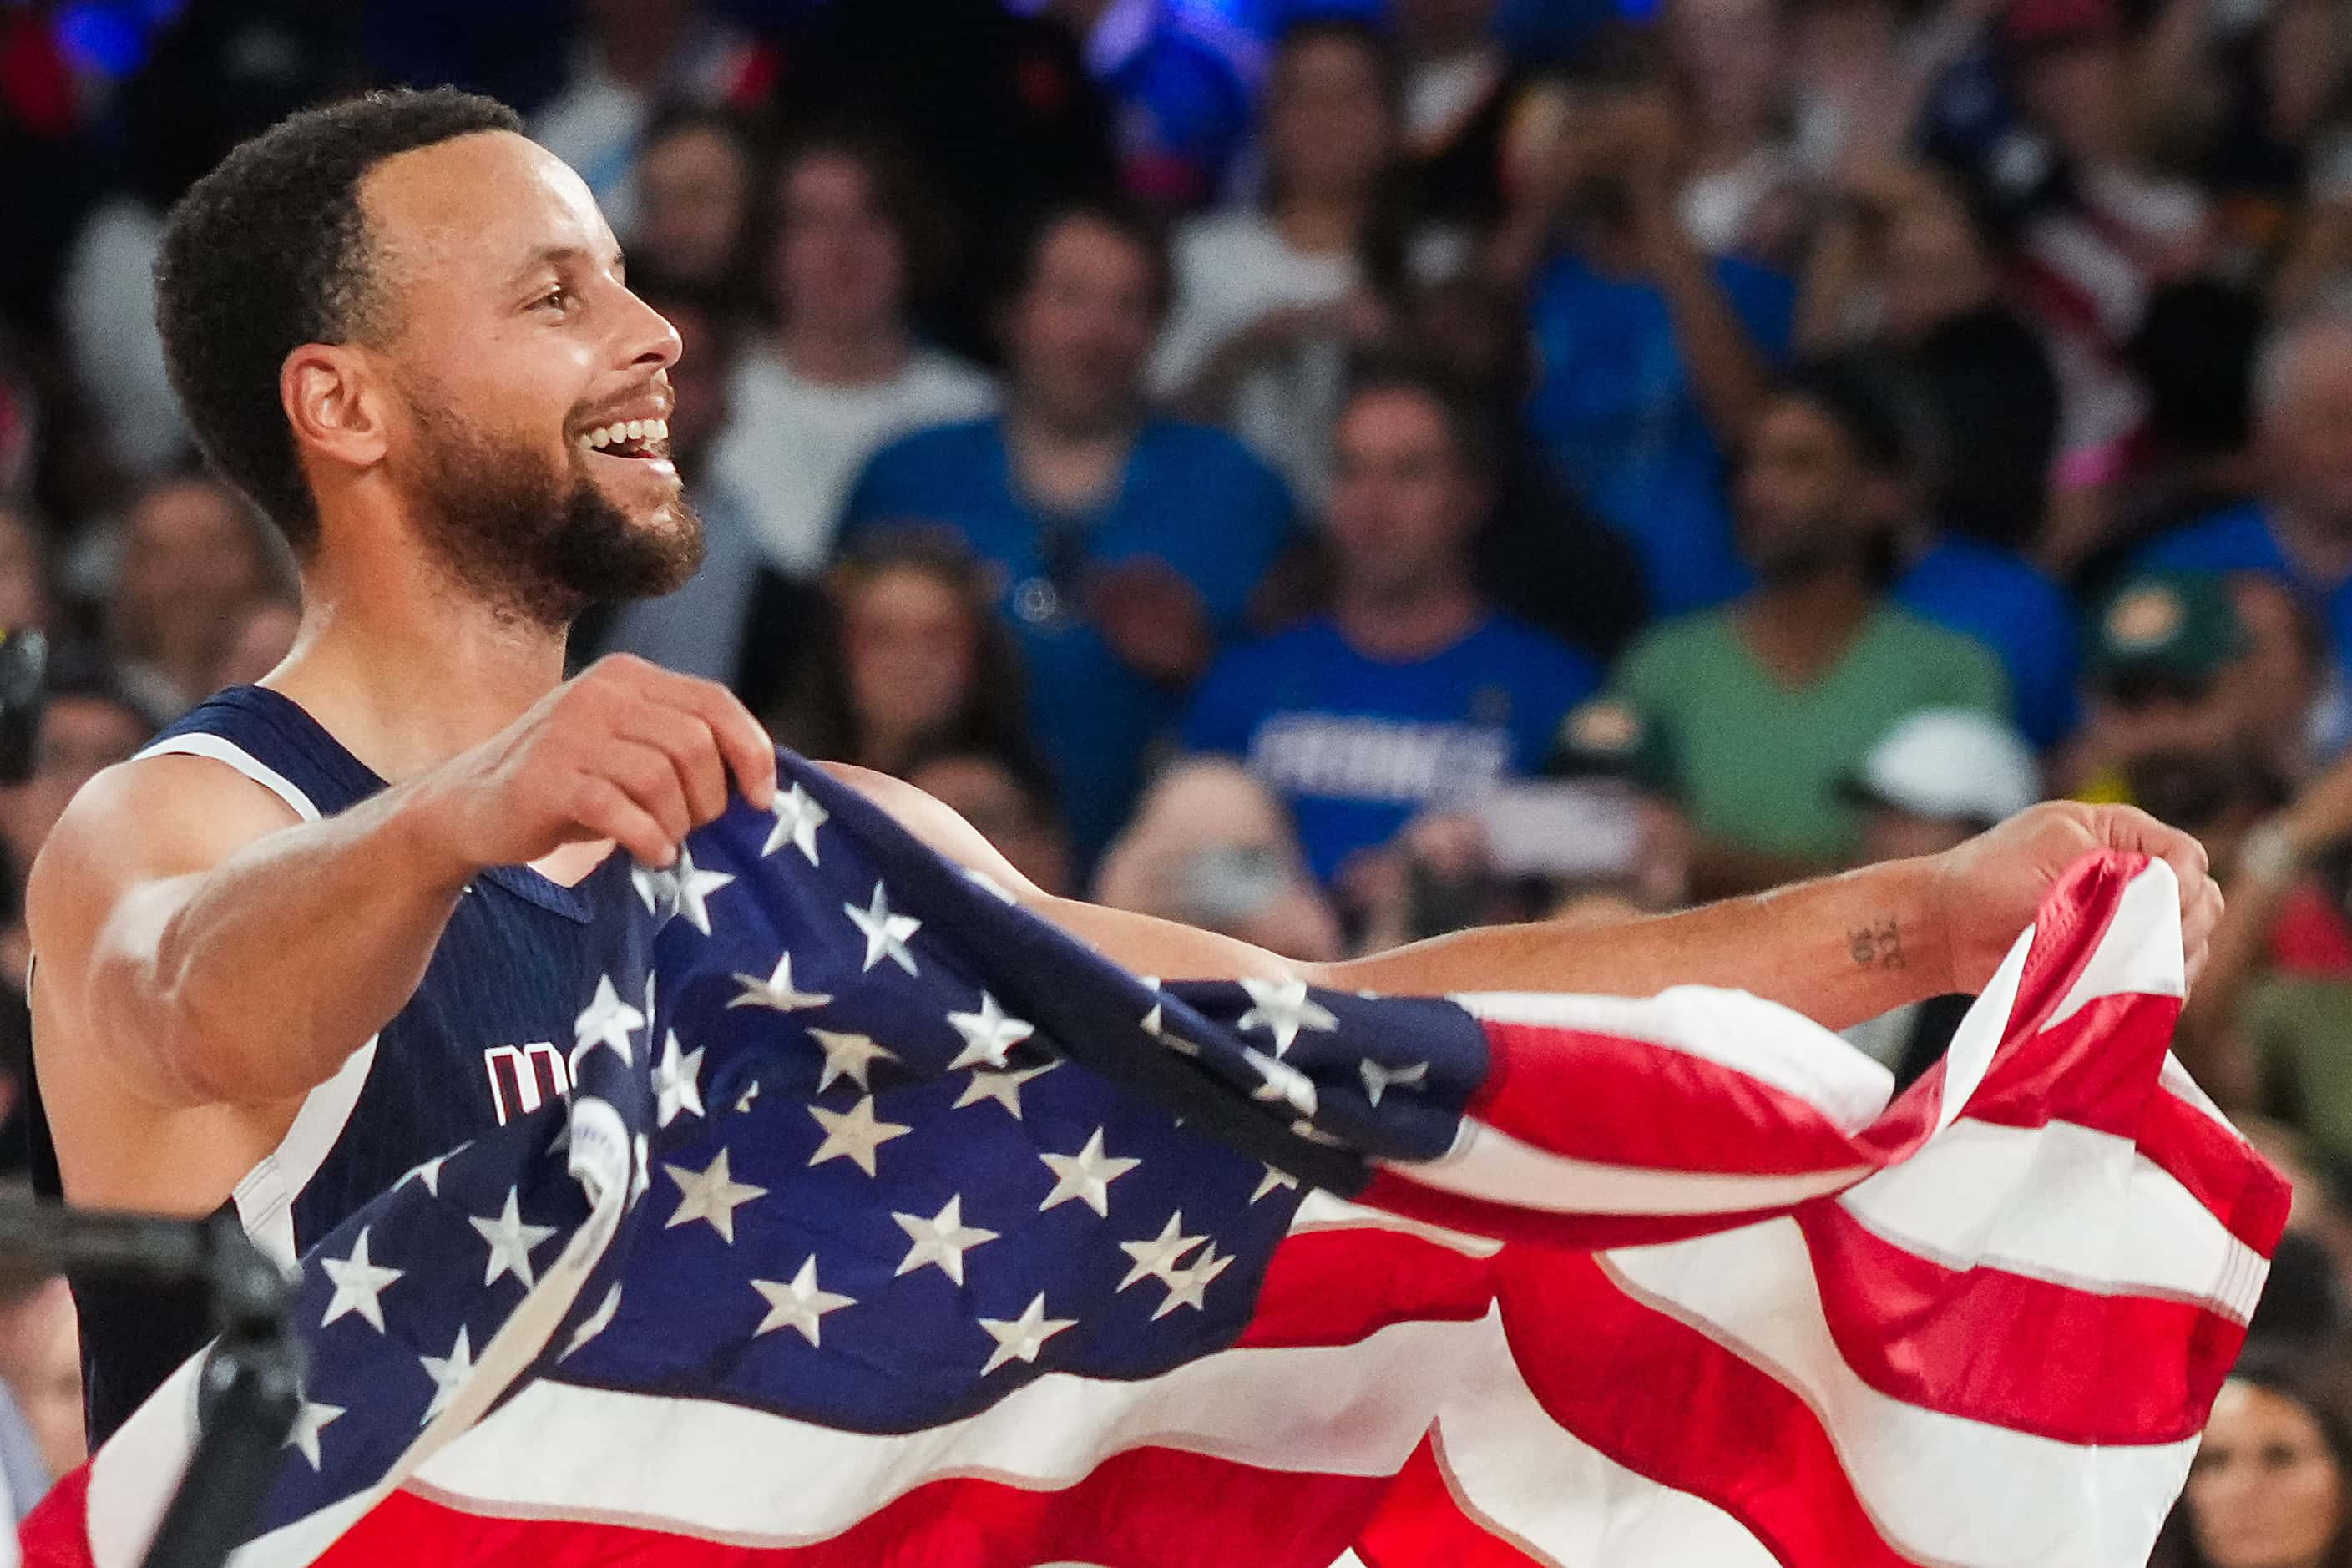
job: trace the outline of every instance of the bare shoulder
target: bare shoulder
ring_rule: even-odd
[[[1018,901],[1035,907],[1053,901],[1010,864],[982,834],[952,808],[913,784],[874,770],[842,763],[815,763],[818,767],[870,799],[929,849],[968,869],[982,872],[1012,893]]]
[[[271,793],[218,761],[190,755],[164,755],[125,762],[102,771],[78,793],[44,844],[28,876],[26,912],[28,931],[46,964],[58,962],[86,943],[119,897],[142,882],[206,870],[254,839],[299,822],[293,810]]]

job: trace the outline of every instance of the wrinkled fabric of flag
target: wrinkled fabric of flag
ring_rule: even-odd
[[[570,1099],[425,1163],[304,1258],[296,1321],[310,1354],[301,1412],[243,1563],[1297,1564],[2142,1563],[2243,1333],[2285,1215],[2285,1188],[2166,1056],[2182,988],[2176,887],[2164,866],[2118,855],[2085,862],[2057,887],[1936,1070],[1891,1105],[1885,1073],[1812,1024],[1751,996],[1690,987],[1640,1000],[1534,994],[1407,999],[1310,988],[1297,980],[1163,984],[1125,972],[918,844],[866,799],[788,753],[773,812],[738,803],[667,871],[637,873],[638,905],[577,1020]],[[32,1562],[135,1563],[193,1438],[193,1362],[27,1523]]]

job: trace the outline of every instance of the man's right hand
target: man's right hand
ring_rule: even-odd
[[[689,833],[725,812],[730,782],[761,810],[772,804],[777,776],[773,744],[760,721],[724,687],[621,655],[606,658],[547,696],[501,733],[409,783],[409,805],[427,854],[446,857],[449,878],[460,883],[488,867],[529,864],[571,844],[612,839],[645,866],[668,866]]]

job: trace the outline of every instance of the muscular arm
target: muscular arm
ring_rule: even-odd
[[[397,790],[321,822],[305,824],[259,786],[205,758],[158,757],[112,769],[79,797],[37,861],[26,897],[45,1011],[54,1028],[139,1098],[164,1107],[277,1101],[299,1094],[330,1076],[414,993],[467,878],[464,867],[433,862]]]
[[[953,811],[909,784],[850,766],[828,769],[870,796],[940,854],[992,876],[1034,910],[1133,970],[1171,978],[1299,977],[1322,986],[1413,994],[1528,989],[1643,996],[1681,983],[1745,989],[1836,1029],[1937,994],[1980,989],[2056,879],[2083,856],[2111,848],[2147,854],[2170,862],[2181,889],[2184,943],[2191,978],[2198,973],[2221,906],[2199,844],[2136,810],[2059,802],[2037,807],[1942,857],[1891,862],[1694,910],[1600,928],[1548,921],[1465,931],[1365,958],[1319,965],[1292,961],[1230,938],[1130,912],[1047,895],[1034,888]]]
[[[1289,960],[1236,940],[1151,917],[1045,894],[1028,884],[960,816],[908,784],[859,769],[831,769],[875,799],[933,848],[1012,888],[1024,904],[1129,968],[1170,978],[1299,977],[1323,986],[1411,994],[1519,990],[1646,995],[1680,983],[1738,987],[1781,1003],[1838,1028],[1904,1004],[1954,989],[1931,862],[1906,860],[1681,913],[1598,928],[1546,921],[1460,931],[1364,958],[1318,965]]]

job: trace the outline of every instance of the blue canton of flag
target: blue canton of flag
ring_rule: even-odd
[[[312,1352],[304,1406],[261,1528],[359,1511],[499,1400],[535,1382],[738,1405],[855,1433],[908,1433],[974,1415],[1050,1371],[1109,1381],[1150,1378],[1233,1343],[1307,1185],[1360,1191],[1376,1157],[1426,1161],[1449,1150],[1489,1058],[1478,1025],[1452,1004],[1335,994],[1276,980],[1160,985],[1125,973],[921,846],[864,798],[788,753],[772,813],[738,802],[665,872],[636,872],[634,920],[615,922],[603,978],[578,1016],[570,1100],[420,1166],[307,1257],[298,1316]]]

